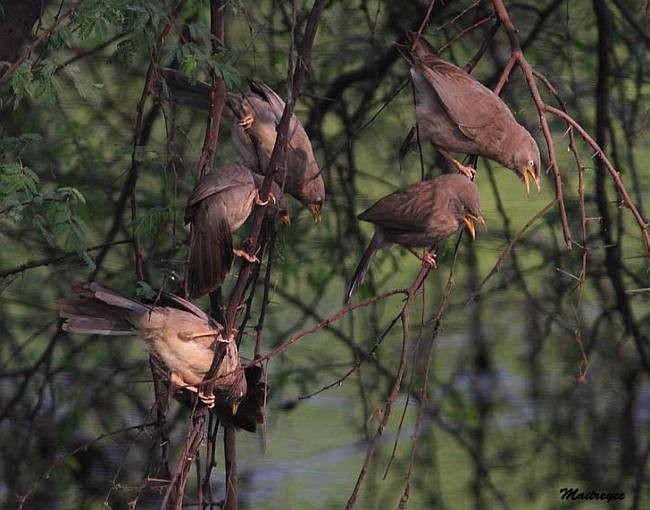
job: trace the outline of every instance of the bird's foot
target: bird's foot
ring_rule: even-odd
[[[250,263],[258,263],[259,259],[254,255],[250,255],[250,254],[242,250],[237,249],[233,249],[233,253],[237,256],[241,257],[245,259]]]
[[[202,391],[198,390],[197,395],[200,401],[204,403],[208,408],[213,408],[215,404],[215,398],[214,394],[206,394]]]
[[[435,252],[426,252],[422,254],[417,253],[414,249],[409,249],[410,252],[420,260],[423,262],[423,266],[427,266],[434,269],[437,269],[436,254]]]
[[[422,257],[422,261],[424,266],[427,266],[434,269],[437,269],[436,254],[437,253],[433,253],[427,252]]]
[[[476,170],[470,166],[464,165],[459,162],[455,160],[452,162],[459,172],[467,177],[471,180],[473,180]]]
[[[257,192],[255,196],[255,203],[260,206],[265,206],[269,204],[270,201],[274,206],[276,203],[276,199],[272,193],[270,192],[268,193],[268,197],[266,201],[262,201],[259,196],[259,192]]]
[[[197,338],[216,336],[219,338],[221,337],[221,332],[217,330],[211,330],[209,331],[200,332],[186,333],[179,333],[179,336],[185,339],[190,340]]]
[[[254,118],[252,114],[249,113],[242,118],[238,120],[237,124],[243,128],[245,130],[249,130],[252,126],[254,122]]]
[[[442,156],[450,163],[462,174],[469,178],[471,180],[473,180],[476,170],[470,166],[464,165],[455,159],[448,151],[440,149],[439,151]]]

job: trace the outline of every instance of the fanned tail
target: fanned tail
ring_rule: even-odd
[[[78,284],[71,286],[77,296],[73,298],[68,298],[58,301],[57,306],[60,315],[64,320],[62,327],[65,331],[83,334],[94,334],[115,336],[130,335],[134,334],[135,330],[131,316],[138,317],[148,312],[148,307],[138,302],[96,283],[89,284]]]

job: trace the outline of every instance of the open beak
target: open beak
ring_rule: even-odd
[[[533,171],[528,167],[526,167],[523,172],[523,178],[526,188],[526,192],[528,195],[530,191],[529,176],[531,176],[536,185],[538,193],[541,191],[541,185],[539,177],[535,175]]]
[[[315,224],[316,223],[321,223],[322,219],[321,212],[321,206],[322,205],[313,203],[314,204],[310,204],[306,207],[309,209],[313,216]]]
[[[291,220],[288,212],[286,211],[281,211],[279,214],[279,218],[281,222],[288,226],[292,225],[291,224]]]
[[[231,407],[232,415],[235,416],[238,410],[240,403],[239,401],[235,401],[231,403]]]
[[[472,238],[475,239],[475,227],[474,222],[480,223],[481,225],[485,226],[485,222],[481,215],[475,216],[476,215],[466,214],[463,220]]]

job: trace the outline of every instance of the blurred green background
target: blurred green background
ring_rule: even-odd
[[[591,148],[576,135],[585,181],[586,239],[582,239],[577,169],[565,123],[549,115],[574,245],[567,251],[556,206],[552,208],[519,239],[494,275],[480,285],[512,238],[555,196],[552,175],[543,175],[541,193],[527,194],[513,172],[479,159],[477,177],[487,229],[477,231],[477,240],[451,238],[439,247],[438,270],[431,272],[412,305],[406,374],[389,423],[371,463],[355,509],[397,508],[408,483],[408,509],[641,509],[649,506],[648,461],[650,454],[650,368],[642,355],[650,349],[649,267],[641,233]],[[145,344],[136,338],[85,337],[60,333],[54,302],[68,293],[69,283],[91,277],[133,296],[163,286],[176,291],[183,273],[188,231],[181,222],[184,203],[194,184],[207,119],[202,113],[150,99],[145,105],[146,145],[135,150],[140,169],[136,189],[137,219],[132,221],[128,202],[114,240],[138,239],[145,262],[145,282],[135,278],[131,243],[115,244],[98,260],[115,214],[131,160],[134,120],[153,46],[175,3],[84,0],[20,65],[0,73],[0,497],[2,508],[16,508],[20,496],[31,493],[25,508],[123,508],[138,495],[137,508],[158,508],[163,477],[157,435],[152,428],[155,401]],[[398,187],[451,170],[424,139],[421,160],[415,146],[400,163],[398,149],[415,118],[408,67],[392,45],[409,29],[418,29],[429,3],[355,0],[326,3],[297,112],[310,136],[329,192],[320,226],[296,201],[291,203],[292,225],[278,227],[263,336],[262,353],[342,308],[344,290],[373,230],[355,215]],[[366,356],[402,309],[402,296],[396,295],[347,315],[320,332],[306,336],[268,364],[269,401],[266,426],[256,434],[238,433],[241,508],[342,509],[351,492],[399,364],[402,336],[399,322],[389,330],[372,356]],[[570,114],[601,144],[643,214],[650,190],[648,119],[650,30],[643,0],[546,1],[506,2],[529,63],[556,86]],[[214,67],[232,90],[246,90],[246,78],[262,79],[285,97],[293,8],[289,2],[225,2],[226,49],[210,56],[208,3],[188,0],[163,47],[160,65],[176,67],[202,80]],[[493,87],[511,51],[503,28],[490,37],[494,19],[490,1],[436,2],[424,35],[438,48],[480,20],[488,20],[452,44],[442,56],[464,66],[485,42],[487,51],[472,74]],[[421,262],[396,245],[379,253],[358,299],[412,284]],[[519,69],[514,70],[501,96],[538,140],[546,169],[549,156],[535,107]],[[172,402],[167,421],[172,463],[186,436],[189,411]],[[265,262],[242,344],[242,358],[251,360],[261,308]],[[561,501],[560,488],[626,493],[624,500],[608,502]],[[214,166],[234,160],[229,117],[223,118]],[[48,2],[27,46],[72,4]],[[453,289],[437,335],[433,321],[452,268]],[[219,451],[213,483],[217,499],[223,498],[223,462]],[[297,34],[302,34],[311,3],[295,3]],[[312,395],[347,374],[356,362],[361,366],[341,384]],[[237,263],[223,290],[226,297],[236,281]],[[3,1],[2,24],[11,23],[9,2]],[[195,482],[189,480],[186,503],[195,501]],[[413,437],[417,438],[411,475],[407,480]],[[538,81],[545,102],[557,104]],[[433,341],[431,364],[425,354]]]

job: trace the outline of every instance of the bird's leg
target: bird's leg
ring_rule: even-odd
[[[188,385],[177,373],[171,371],[170,382],[173,387],[185,389],[194,393],[196,393],[199,400],[205,404],[209,408],[214,407],[215,401],[215,397],[213,394],[209,395],[206,394],[196,386],[192,385]]]
[[[254,118],[252,113],[249,108],[246,104],[242,104],[242,108],[246,114],[242,118],[238,120],[237,124],[245,130],[249,130],[254,122]]]
[[[420,260],[421,260],[423,264],[435,269],[437,269],[436,254],[435,252],[428,252],[426,251],[422,254],[420,254],[411,248],[407,248],[410,252]]]
[[[245,259],[250,263],[259,263],[259,259],[255,256],[257,255],[252,255],[243,250],[237,249],[233,249],[233,253],[237,256],[241,257]]]
[[[464,165],[452,157],[450,153],[444,150],[438,150],[443,156],[446,159],[461,173],[467,177],[471,180],[473,180],[476,170],[470,166]]]
[[[276,199],[272,193],[270,192],[268,193],[268,197],[266,201],[262,201],[259,196],[259,192],[256,193],[255,203],[260,206],[265,206],[269,204],[269,202],[272,202],[275,206],[276,202]]]
[[[259,204],[260,199],[259,198],[259,190],[255,189],[254,189],[246,200],[244,204],[244,210],[249,210],[254,202]]]
[[[196,338],[208,337],[215,336],[217,341],[227,343],[230,341],[221,337],[221,332],[216,330],[211,331],[179,334],[183,339],[188,340],[192,340]]]

